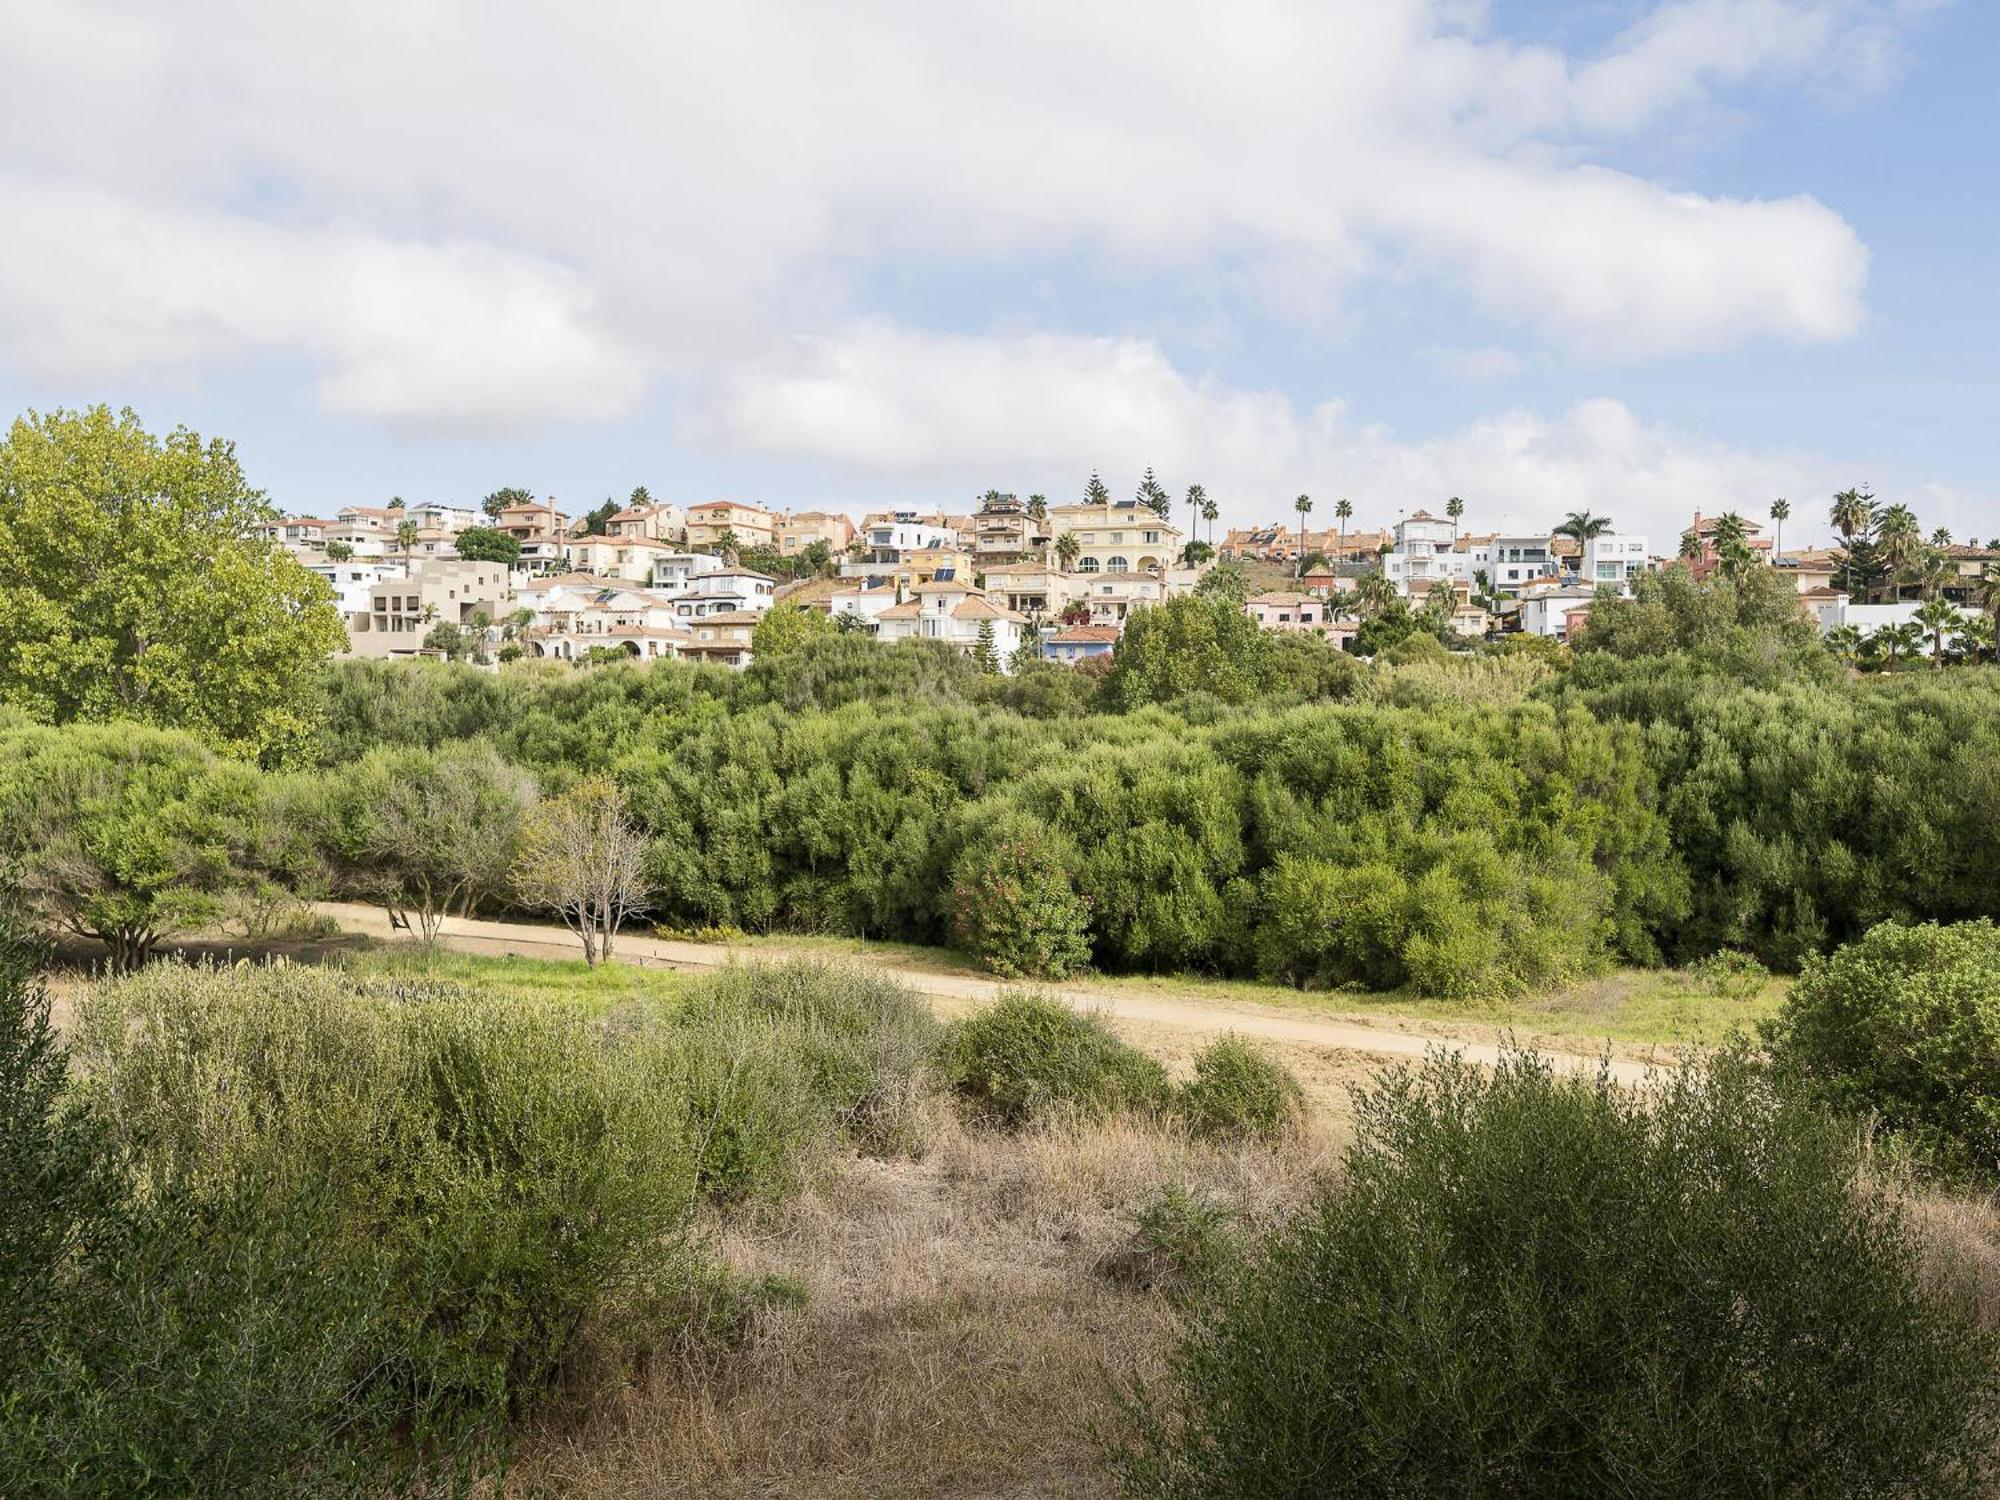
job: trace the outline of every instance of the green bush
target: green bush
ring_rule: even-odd
[[[1759,994],[1770,980],[1770,971],[1751,954],[1725,948],[1689,963],[1686,971],[1690,981],[1711,997],[1746,1001]]]
[[[1001,976],[1061,979],[1089,965],[1089,903],[1075,892],[1071,873],[1077,864],[1074,852],[1026,819],[1003,819],[960,857],[953,869],[952,896],[954,927],[963,948]]]
[[[1303,1101],[1299,1084],[1287,1069],[1233,1034],[1219,1039],[1198,1054],[1192,1077],[1174,1092],[1174,1109],[1197,1134],[1230,1139],[1275,1139],[1297,1118]]]
[[[1826,958],[1809,962],[1779,1014],[1766,1028],[1766,1040],[1777,1063],[1844,1111],[1871,1116],[1944,1161],[1993,1174],[2000,1166],[2000,928],[1985,920],[1950,925],[1885,923]]]
[[[1642,1095],[1514,1055],[1491,1074],[1444,1056],[1361,1093],[1342,1180],[1253,1248],[1242,1272],[1211,1284],[1161,1381],[1131,1395],[1132,1428],[1114,1457],[1127,1493],[1159,1497],[1491,1495],[1665,1497],[1692,1495],[1975,1496],[1991,1479],[1996,1350],[1975,1327],[1969,1293],[1932,1289],[1898,1209],[1883,1196],[1856,1192],[1853,1136],[1829,1116],[1786,1095],[1739,1052],[1678,1073]]]
[[[947,1074],[958,1095],[977,1116],[1011,1127],[1064,1117],[1097,1119],[1121,1110],[1156,1108],[1169,1094],[1165,1072],[1157,1062],[1115,1037],[1099,1018],[1081,1014],[1055,999],[1033,993],[1012,992],[953,1026],[947,1044]]]

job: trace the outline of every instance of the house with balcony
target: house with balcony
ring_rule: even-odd
[[[672,605],[643,591],[613,587],[594,589],[564,587],[545,591],[534,610],[535,618],[522,637],[532,656],[572,661],[585,660],[593,649],[613,649],[640,660],[675,657],[680,644],[690,639],[686,630],[677,626]]]
[[[1566,641],[1583,625],[1596,598],[1595,586],[1553,578],[1530,581],[1520,594],[1518,609],[1519,624],[1522,633]]]
[[[536,502],[504,508],[494,520],[493,526],[521,544],[521,556],[515,566],[521,571],[532,574],[560,573],[568,568],[562,545],[569,539],[570,517],[551,504]]]
[[[825,542],[830,555],[837,559],[846,553],[855,536],[855,529],[850,518],[840,512],[806,511],[786,514],[780,519],[777,529],[777,547],[781,556],[795,556],[816,542]]]
[[[865,579],[836,590],[828,597],[827,612],[836,620],[851,619],[867,630],[874,631],[883,612],[905,601],[900,587],[889,579]]]
[[[1008,608],[1024,615],[1054,617],[1089,587],[1087,581],[1078,575],[1063,572],[1053,562],[1037,560],[983,566],[976,575],[990,598],[1003,600]]]
[[[312,517],[284,517],[261,523],[253,529],[259,536],[294,551],[316,551],[324,547],[329,523],[321,519]]]
[[[1578,576],[1584,585],[1592,588],[1610,586],[1629,597],[1632,580],[1651,567],[1646,537],[1607,532],[1585,539],[1582,544]]]
[[[677,551],[662,551],[652,555],[650,585],[654,591],[670,596],[682,593],[704,578],[724,570],[727,565],[713,553]]]
[[[980,508],[971,518],[974,560],[981,568],[1031,560],[1044,560],[1055,537],[1049,519],[1031,514],[1027,504],[1014,495],[993,493],[984,499]]]
[[[753,611],[736,611],[711,614],[686,624],[687,639],[677,645],[678,654],[685,659],[739,669],[748,665],[752,657],[752,638],[762,613]]]
[[[667,503],[644,502],[637,505],[630,505],[610,516],[605,523],[605,536],[621,538],[636,538],[676,545],[683,541],[686,529],[686,516],[681,507]]]
[[[599,536],[587,535],[567,538],[561,544],[565,567],[570,570],[619,579],[635,584],[650,585],[654,578],[656,559],[675,553],[670,544],[641,535]]]
[[[1519,593],[1524,585],[1536,580],[1557,575],[1560,568],[1559,558],[1549,535],[1531,536],[1495,535],[1491,545],[1491,557],[1488,566],[1490,585],[1494,591],[1505,594]]]
[[[672,597],[676,618],[683,622],[720,614],[745,614],[760,616],[771,608],[775,598],[776,580],[750,570],[724,567],[695,579]]]
[[[384,576],[369,588],[365,609],[347,614],[350,648],[355,655],[380,658],[412,655],[422,650],[422,641],[434,625],[443,622],[469,629],[482,618],[489,623],[499,620],[514,607],[514,594],[507,567],[497,563],[452,560],[414,563],[401,576]]]
[[[861,555],[857,561],[872,572],[903,565],[920,553],[958,553],[958,532],[940,515],[909,511],[874,513],[866,518],[857,535]]]

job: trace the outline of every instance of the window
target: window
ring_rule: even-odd
[[[1110,534],[1110,542],[1114,544],[1121,544],[1124,540],[1124,534],[1120,531],[1115,531]]]
[[[1115,555],[1106,560],[1105,571],[1111,573],[1125,573],[1129,571],[1129,562],[1124,556]]]
[[[1160,533],[1155,530],[1142,532],[1142,542],[1150,544],[1157,544],[1160,540]]]
[[[1097,558],[1090,556],[1080,557],[1076,570],[1081,573],[1092,574],[1099,572],[1099,564]]]
[[[1281,611],[1277,618],[1279,623],[1289,623],[1291,619],[1290,613],[1286,611]]]

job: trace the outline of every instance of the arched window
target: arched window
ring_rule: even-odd
[[[1129,562],[1124,556],[1112,556],[1105,562],[1105,571],[1112,573],[1125,573],[1129,571]]]
[[[1099,561],[1093,556],[1085,556],[1080,558],[1076,568],[1079,573],[1093,574],[1099,572]]]

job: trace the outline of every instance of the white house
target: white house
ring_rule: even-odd
[[[1522,585],[1535,579],[1556,576],[1559,564],[1550,536],[1496,536],[1491,543],[1491,556],[1488,565],[1490,586],[1498,592],[1517,593]]]
[[[355,558],[337,563],[321,554],[308,554],[298,558],[302,566],[326,580],[334,590],[339,610],[346,616],[367,612],[371,609],[372,589],[385,579],[403,577],[405,569],[401,563],[364,562]]]
[[[874,629],[882,614],[899,603],[898,591],[893,582],[882,580],[862,582],[836,591],[829,598],[829,613],[837,620],[843,617],[851,617]]]
[[[1597,593],[1593,587],[1574,584],[1548,585],[1522,594],[1519,606],[1521,629],[1525,633],[1567,641],[1574,629],[1588,613]]]
[[[877,614],[878,635],[881,640],[940,639],[969,654],[979,646],[983,633],[989,635],[1000,665],[1004,671],[1020,646],[1028,624],[1025,617],[987,598],[983,590],[957,579],[937,579],[917,586],[911,599]]]
[[[653,554],[652,559],[651,585],[658,592],[669,595],[679,594],[709,575],[721,572],[726,565],[718,555],[704,552],[668,551]]]
[[[1182,531],[1155,512],[1130,500],[1100,505],[1083,504],[1054,507],[1049,513],[1057,545],[1064,536],[1075,536],[1078,550],[1071,571],[1082,574],[1164,573],[1176,564],[1182,548]]]
[[[1263,629],[1287,633],[1304,633],[1318,636],[1335,644],[1342,644],[1357,633],[1358,625],[1350,615],[1339,615],[1329,601],[1300,592],[1276,591],[1251,597],[1244,605],[1245,612]]]
[[[869,517],[858,535],[863,551],[863,561],[874,564],[887,565],[902,562],[912,553],[929,550],[955,550],[958,543],[957,531],[941,516],[924,514],[913,511],[895,511]]]

